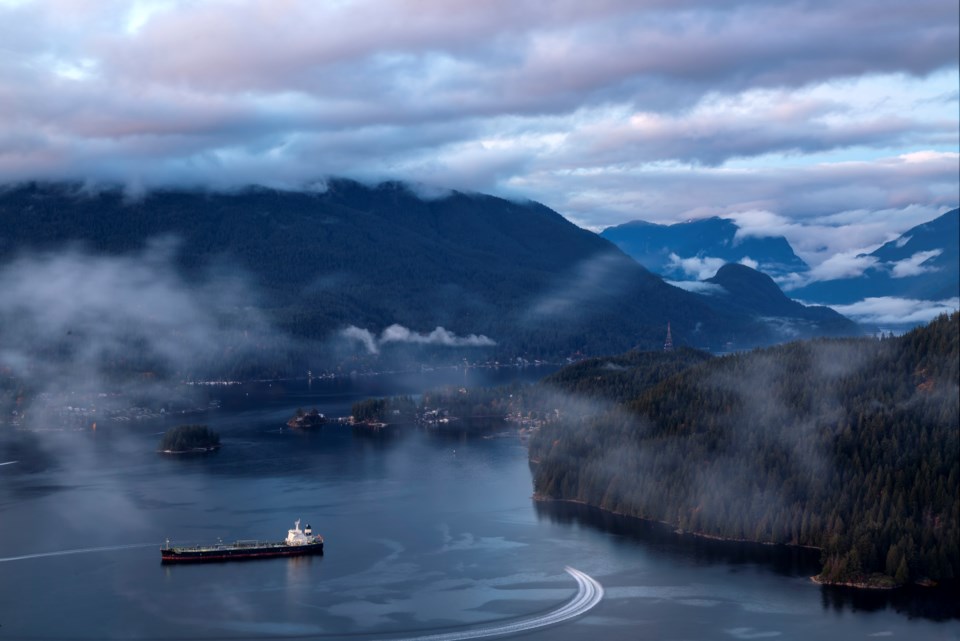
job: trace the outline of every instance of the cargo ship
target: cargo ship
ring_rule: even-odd
[[[314,535],[309,524],[301,531],[299,518],[295,523],[294,529],[290,529],[285,540],[276,542],[253,540],[242,540],[229,544],[220,543],[204,546],[171,546],[169,538],[161,549],[162,563],[205,562],[277,557],[282,556],[323,555],[324,538],[319,535]]]

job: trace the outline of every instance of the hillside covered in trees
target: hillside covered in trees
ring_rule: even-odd
[[[689,348],[682,348],[675,351],[648,352],[636,350],[617,356],[589,358],[570,365],[546,377],[539,387],[553,390],[583,398],[600,399],[618,402],[629,401],[642,391],[692,366],[710,359],[710,354]]]
[[[579,501],[624,514],[671,523],[684,530],[726,538],[814,546],[822,549],[822,580],[881,586],[917,581],[957,579],[960,574],[960,410],[958,406],[960,315],[955,313],[898,338],[804,341],[715,359],[692,359],[688,367],[662,380],[631,368],[628,357],[577,364],[551,377],[563,389],[608,401],[601,411],[547,423],[531,441],[530,455],[535,464],[535,489],[540,497]]]
[[[203,311],[229,320],[237,339],[223,346],[212,368],[247,375],[234,355],[241,342],[259,364],[272,360],[272,369],[294,371],[310,367],[296,358],[306,346],[329,340],[351,326],[374,337],[396,324],[419,334],[418,344],[448,348],[457,341],[442,333],[426,339],[439,326],[458,337],[483,336],[481,352],[498,357],[548,358],[574,353],[604,354],[640,346],[648,350],[663,344],[667,321],[672,323],[676,343],[706,348],[741,347],[775,343],[792,336],[849,335],[859,330],[837,314],[830,320],[791,319],[790,333],[751,310],[717,307],[700,295],[671,286],[594,233],[581,229],[544,205],[453,191],[425,196],[409,186],[393,181],[370,187],[350,180],[330,180],[320,190],[284,191],[255,187],[228,192],[180,189],[157,190],[132,198],[117,189],[85,189],[80,185],[30,183],[0,187],[0,268],[19,257],[56,255],[68,247],[82,252],[78,260],[84,264],[93,257],[132,257],[142,265],[145,250],[159,243],[171,251],[177,276],[187,282],[210,282],[211,289],[237,291],[220,309]],[[283,343],[259,330],[249,319],[260,316],[298,344],[285,356]],[[402,340],[382,340],[367,347],[397,349]]]

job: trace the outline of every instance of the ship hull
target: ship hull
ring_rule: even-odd
[[[193,563],[259,559],[323,554],[323,542],[298,545],[273,544],[261,546],[232,546],[226,545],[213,548],[198,549],[182,548],[161,548],[162,563],[166,564],[175,563]]]

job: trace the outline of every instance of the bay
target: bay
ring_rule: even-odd
[[[529,639],[741,639],[960,638],[960,622],[953,594],[927,590],[870,593],[817,586],[807,578],[818,569],[816,551],[712,541],[576,505],[533,502],[530,466],[524,445],[515,437],[438,436],[409,427],[378,435],[357,435],[342,425],[304,432],[282,425],[297,407],[317,408],[329,416],[348,415],[351,402],[373,395],[417,394],[441,384],[470,386],[539,378],[546,370],[453,370],[307,381],[270,382],[210,389],[221,408],[198,418],[221,433],[223,449],[202,457],[168,457],[154,452],[161,433],[174,419],[102,425],[95,431],[4,432],[0,471],[0,639],[362,639],[421,638],[443,632],[460,639],[508,627]],[[158,546],[167,538],[179,543],[282,538],[298,517],[326,538],[325,556],[188,566],[161,566]],[[603,600],[579,617],[551,625],[549,616],[578,594],[578,583],[564,569],[570,565],[603,584]]]

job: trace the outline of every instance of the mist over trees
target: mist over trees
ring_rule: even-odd
[[[667,322],[671,322],[678,344],[713,347],[771,344],[793,336],[849,334],[857,329],[851,324],[793,318],[787,334],[750,310],[717,308],[701,296],[668,285],[594,233],[579,228],[542,204],[455,192],[425,198],[399,182],[371,187],[347,180],[330,180],[322,191],[285,191],[255,187],[226,192],[179,189],[155,190],[132,199],[118,189],[84,189],[82,185],[25,183],[0,189],[0,268],[12,264],[11,281],[25,283],[31,273],[61,267],[45,259],[71,248],[77,264],[101,280],[124,285],[130,279],[101,267],[130,262],[142,273],[155,268],[174,303],[183,302],[183,290],[210,304],[189,307],[204,323],[232,330],[194,367],[239,378],[307,369],[302,354],[352,328],[353,348],[374,352],[386,345],[415,344],[495,357],[553,358],[574,353],[600,354],[662,345]],[[44,303],[97,300],[106,287],[59,287],[67,279],[47,277]]]
[[[727,538],[815,546],[823,549],[822,579],[833,582],[903,583],[913,580],[956,579],[960,574],[960,476],[958,342],[960,317],[956,312],[899,338],[816,340],[707,360],[664,379],[637,373],[631,390],[624,369],[617,387],[582,364],[553,376],[570,390],[607,397],[618,403],[604,412],[547,423],[531,441],[530,457],[536,461],[534,485],[539,496],[580,501],[624,514],[671,523],[684,530]]]

